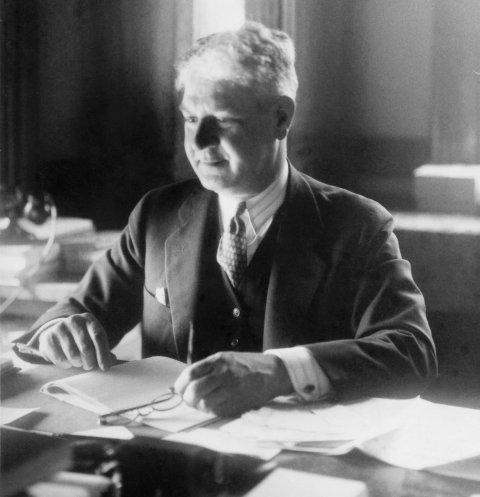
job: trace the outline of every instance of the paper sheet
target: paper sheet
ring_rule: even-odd
[[[73,434],[76,435],[88,437],[95,437],[113,439],[124,440],[128,440],[134,438],[134,434],[125,427],[121,426],[108,426],[99,428],[74,432]]]
[[[305,404],[292,403],[287,401],[277,401],[257,410],[250,411],[237,420],[223,426],[221,430],[236,436],[242,436],[266,445],[282,447],[286,449],[319,452],[330,454],[341,454],[347,452],[363,441],[388,432],[402,425],[415,407],[418,399],[389,399],[371,398],[355,402],[340,404],[315,403]]]
[[[268,448],[274,448],[294,451],[322,453],[328,455],[340,455],[349,452],[356,444],[356,440],[325,440],[315,432],[292,430],[260,426],[242,419],[237,419],[219,428],[222,431],[242,439],[247,440],[259,447]]]
[[[270,460],[279,453],[281,449],[277,447],[261,447],[250,441],[242,438],[232,436],[226,433],[212,429],[200,428],[192,431],[179,433],[167,436],[165,440],[175,441],[200,446],[223,453],[248,455],[260,458],[264,460]]]
[[[422,469],[445,464],[480,455],[480,410],[462,408],[429,402],[421,399],[414,414],[401,428],[390,433],[363,443],[361,447],[362,451],[390,464],[412,469]]]
[[[355,402],[340,404],[317,403],[309,404],[293,404],[278,402],[257,410],[246,413],[242,418],[253,423],[271,428],[287,429],[300,431],[315,432],[319,440],[346,440],[358,438],[367,432],[384,432],[399,426],[407,418],[417,399],[392,399],[370,398]]]
[[[8,424],[37,410],[37,408],[13,408],[2,406],[0,406],[0,419],[2,425]]]
[[[429,472],[449,477],[465,479],[475,481],[480,483],[480,455],[475,457],[449,463],[443,465],[426,468]]]

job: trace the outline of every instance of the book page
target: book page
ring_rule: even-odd
[[[0,425],[8,424],[37,410],[37,408],[13,408],[4,406],[0,406]]]
[[[110,412],[150,403],[157,397],[168,392],[170,388],[186,365],[173,359],[165,357],[152,357],[140,360],[132,361],[115,366],[106,371],[96,370],[46,384],[42,387],[41,391],[58,399],[99,414],[106,414]],[[208,414],[188,406],[182,402],[179,406],[171,410],[160,412],[154,412],[149,416],[141,418],[141,422],[160,429],[173,432],[190,427],[214,418],[213,414]],[[128,416],[135,419],[135,413]]]

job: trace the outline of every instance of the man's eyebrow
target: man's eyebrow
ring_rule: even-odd
[[[218,110],[214,110],[213,109],[212,114],[226,115],[240,115],[244,113],[242,110],[232,105],[228,107],[222,108]],[[192,110],[188,108],[188,107],[184,105],[180,105],[179,107],[179,111],[184,114],[188,114],[192,112]]]

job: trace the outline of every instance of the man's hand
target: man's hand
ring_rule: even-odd
[[[231,417],[242,413],[250,409],[260,407],[278,395],[287,395],[294,391],[287,371],[281,359],[273,355],[258,353],[219,352],[193,364],[185,369],[180,375],[174,385],[175,391],[181,394],[186,403],[197,408],[208,411],[220,416]]]
[[[108,369],[115,360],[115,356],[111,353],[105,330],[95,317],[89,313],[71,315],[53,324],[41,332],[39,336],[39,352],[45,359],[62,368],[81,367],[87,371],[98,366],[103,370]]]

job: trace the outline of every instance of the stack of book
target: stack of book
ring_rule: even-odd
[[[26,243],[24,244],[8,244],[0,245],[0,285],[5,286],[18,286],[25,283],[54,276],[61,267],[60,248],[59,243],[54,243],[45,258],[41,257],[46,243]]]
[[[40,226],[36,226],[31,223],[22,227],[37,238],[34,242],[22,244],[0,244],[0,299],[9,298],[18,288],[23,289],[17,297],[22,300],[35,299],[48,302],[55,302],[69,294],[76,286],[88,267],[113,245],[120,235],[120,231],[96,231],[93,223],[90,219],[61,217],[57,219],[55,230],[55,242],[46,256],[42,261],[42,254],[51,230],[51,220]]]
[[[62,244],[68,242],[70,236],[95,236],[95,228],[92,220],[83,218],[59,217],[55,223],[55,241],[47,254],[43,255],[44,250],[52,230],[52,219],[41,225],[37,225],[25,219],[20,219],[18,222],[21,228],[33,236],[34,240],[21,243],[10,243],[0,244],[0,287],[16,287],[38,282],[55,279],[59,272],[65,272],[65,263],[62,255],[63,251]]]
[[[10,243],[0,244],[0,300],[8,299],[15,295],[22,300],[38,299],[44,301],[52,302],[56,301],[74,288],[79,279],[78,275],[73,277],[65,277],[68,272],[63,255],[63,243],[70,245],[69,237],[84,236],[95,236],[95,227],[92,220],[83,218],[58,217],[53,227],[50,219],[42,225],[37,225],[25,219],[20,219],[18,222],[21,228],[32,235],[35,240],[22,243]],[[52,231],[52,227],[55,229],[55,241],[46,255],[42,255]],[[21,292],[17,294],[19,288]]]
[[[95,227],[93,221],[87,218],[67,217],[58,217],[55,222],[55,236],[57,240],[76,234],[87,233],[95,233]],[[52,220],[48,219],[45,223],[38,225],[26,219],[20,219],[18,222],[19,226],[32,235],[38,240],[42,240],[46,241],[50,235],[52,227]]]

